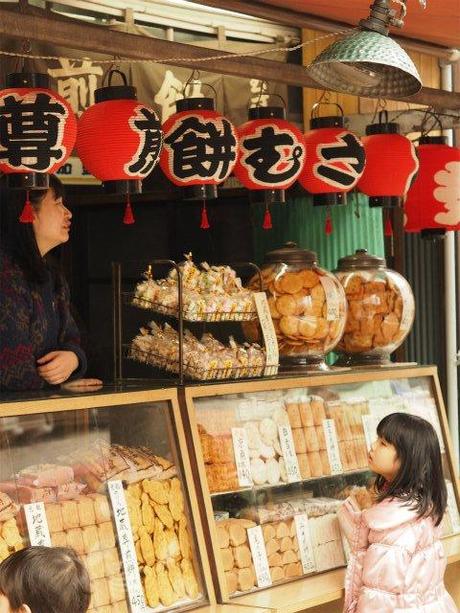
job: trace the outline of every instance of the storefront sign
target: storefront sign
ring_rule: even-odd
[[[265,345],[266,355],[266,361],[265,376],[268,376],[277,374],[279,359],[279,352],[277,339],[273,322],[270,312],[267,299],[265,292],[255,292],[253,295],[261,327]]]
[[[272,583],[266,550],[262,528],[261,526],[256,526],[247,530],[248,537],[256,575],[257,584],[259,588],[272,586]]]
[[[301,476],[292,434],[292,430],[290,425],[283,425],[278,427],[281,447],[282,448],[286,471],[289,483],[297,482],[301,481]]]
[[[51,547],[51,539],[45,510],[45,506],[43,502],[38,502],[36,503],[24,504],[24,512],[31,546],[42,546]]]
[[[323,422],[323,426],[326,442],[327,452],[332,475],[341,474],[343,471],[337,436],[335,428],[335,424],[333,419],[325,419]]]
[[[242,487],[249,487],[253,485],[251,474],[249,449],[247,435],[245,428],[238,428],[234,427],[232,430],[233,446],[239,484]]]
[[[316,565],[314,557],[313,548],[309,524],[309,517],[305,514],[294,515],[296,531],[299,547],[299,551],[304,574],[307,574],[316,571]]]
[[[131,613],[143,613],[147,611],[144,596],[138,565],[128,512],[122,481],[120,480],[108,481],[108,489],[111,501],[122,559],[126,585],[128,593]]]

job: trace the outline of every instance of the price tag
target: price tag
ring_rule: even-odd
[[[319,279],[322,286],[324,290],[326,297],[327,310],[326,315],[326,319],[329,321],[337,320],[340,316],[339,308],[340,302],[339,297],[339,293],[337,289],[336,282],[332,279],[326,276],[320,276]]]
[[[43,502],[37,502],[24,505],[25,518],[26,520],[30,543],[33,546],[43,546],[50,547],[52,546],[46,514],[45,510],[45,506]]]
[[[335,428],[335,424],[333,419],[325,419],[323,422],[323,426],[326,442],[327,452],[332,475],[341,474],[343,471],[338,442],[337,436]]]
[[[278,371],[279,355],[278,343],[272,318],[270,312],[267,299],[265,292],[255,292],[253,295],[262,331],[265,346],[266,358],[265,376],[269,376],[276,375]]]
[[[128,593],[131,613],[143,613],[147,611],[138,565],[125,496],[121,480],[108,481],[108,489],[112,506],[118,538],[125,578],[125,582]]]
[[[234,427],[232,430],[233,446],[239,484],[242,487],[247,487],[253,485],[251,474],[249,448],[248,444],[247,433],[244,428],[238,428]]]
[[[376,427],[378,419],[373,415],[365,415],[367,414],[361,416],[362,420],[365,437],[367,450],[370,451],[372,445],[376,439],[377,434],[376,433]]]
[[[247,530],[248,538],[254,565],[256,576],[257,584],[259,588],[271,586],[272,582],[263,534],[262,527],[260,526],[256,526]]]
[[[455,495],[452,482],[446,480],[446,485],[448,497],[447,505],[454,533],[460,533],[460,516],[456,498]]]
[[[294,445],[291,426],[289,425],[283,425],[278,427],[279,437],[286,469],[289,484],[290,483],[302,481]]]
[[[301,561],[304,574],[310,573],[316,571],[316,565],[314,556],[308,517],[306,514],[294,515],[294,517]]]
[[[402,310],[400,326],[400,331],[406,331],[410,329],[412,325],[414,317],[415,311],[414,299],[413,294],[411,289],[404,284],[402,284],[399,289],[401,295],[402,303]]]

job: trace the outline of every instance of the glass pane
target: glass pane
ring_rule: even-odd
[[[108,482],[122,483],[123,496],[127,509],[137,565],[148,611],[188,607],[205,599],[205,595],[189,505],[169,402],[157,402],[77,411],[68,411],[0,420],[2,433],[0,455],[0,534],[0,559],[32,540],[36,544],[40,535],[22,517],[27,504],[43,502],[52,545],[73,547],[84,561],[90,575],[92,591],[91,612],[129,612],[129,602],[133,595],[127,588],[132,582],[126,580],[119,537],[123,534],[114,517],[122,516],[123,509],[114,505],[109,493]]]
[[[449,494],[449,505],[442,524],[444,536],[460,531],[460,520],[430,377],[388,380],[248,393],[195,399],[198,430],[219,539],[221,557],[229,593],[235,594],[256,589],[260,584],[257,569],[261,554],[251,547],[248,529],[262,526],[266,554],[272,583],[283,582],[302,575],[342,566],[346,563],[347,547],[341,534],[336,512],[342,501],[352,493],[362,509],[372,506],[374,476],[368,468],[368,449],[376,437],[376,425],[386,414],[399,411],[418,415],[428,420],[437,432],[442,452],[444,473]]]

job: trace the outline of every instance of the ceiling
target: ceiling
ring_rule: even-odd
[[[429,42],[451,48],[460,48],[460,0],[427,0],[427,8],[423,9],[420,5],[419,0],[407,0],[407,16],[402,30],[396,29],[392,30],[395,35],[402,36]],[[359,19],[368,16],[371,0],[265,0],[256,4],[273,6],[307,14],[318,16],[335,21],[356,25]],[[399,5],[395,2],[392,6],[397,9]]]

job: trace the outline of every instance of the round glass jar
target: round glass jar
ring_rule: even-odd
[[[413,294],[410,285],[402,275],[387,268],[385,259],[368,254],[366,249],[359,249],[355,254],[340,259],[335,273],[344,288],[348,304],[347,319],[344,333],[337,350],[342,354],[340,362],[347,364],[384,364],[390,362],[390,354],[398,348],[411,330],[415,314],[415,306]]]
[[[267,253],[262,268],[262,277],[263,289],[267,295],[268,302],[278,341],[281,367],[308,367],[327,368],[324,361],[325,355],[337,345],[343,332],[346,319],[346,298],[342,287],[334,275],[319,267],[317,263],[317,256],[314,252],[298,248],[294,242],[288,242],[282,248]],[[254,276],[249,285],[255,292],[260,290],[258,278]],[[250,336],[255,337],[255,326],[249,327]]]

